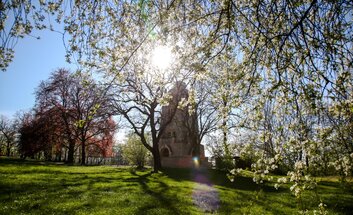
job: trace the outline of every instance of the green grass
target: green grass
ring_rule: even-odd
[[[151,174],[151,170],[137,171],[130,168],[107,166],[94,166],[84,167],[34,161],[22,161],[12,159],[0,158],[0,214],[147,214],[203,214],[207,213],[226,214],[296,214],[300,208],[297,200],[289,191],[289,185],[276,190],[271,186],[266,184],[261,186],[254,184],[250,177],[237,177],[234,183],[230,182],[222,172],[213,171],[206,171],[196,172],[192,170],[172,169],[167,170],[163,173]],[[336,180],[331,177],[326,180],[321,177],[317,192],[327,206],[330,214],[349,214],[353,212],[353,192],[351,183],[344,187]],[[311,211],[317,208],[319,201],[314,191],[306,191],[303,200],[304,207]],[[210,208],[199,206],[195,202],[195,190],[202,190],[198,193],[206,192],[205,200],[207,201],[213,198],[215,206]],[[201,185],[193,180],[200,175],[207,176],[214,189],[211,196],[207,196],[207,185]]]

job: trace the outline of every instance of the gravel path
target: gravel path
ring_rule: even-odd
[[[218,210],[220,203],[218,191],[213,187],[213,185],[209,179],[208,173],[207,169],[195,169],[193,173],[193,175],[194,181],[198,183],[194,188],[192,193],[193,203],[199,207],[199,208],[205,212],[210,213],[216,212]]]

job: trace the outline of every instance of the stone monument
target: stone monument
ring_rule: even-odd
[[[184,82],[177,82],[173,89],[170,89],[171,101],[168,106],[163,106],[161,114],[161,125],[169,123],[166,127],[163,135],[160,140],[159,145],[162,166],[165,167],[188,168],[201,166],[207,166],[208,164],[204,151],[204,146],[200,144],[197,146],[192,137],[197,134],[192,132],[197,132],[197,118],[191,114],[189,114],[188,107],[178,108],[177,106],[180,100],[188,100],[188,91]],[[200,151],[199,158],[198,160],[195,151],[197,147]]]

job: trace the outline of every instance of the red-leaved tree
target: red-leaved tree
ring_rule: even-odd
[[[95,144],[102,145],[110,138],[106,136],[113,136],[115,129],[115,123],[107,123],[112,119],[110,109],[108,103],[108,98],[101,87],[96,83],[92,77],[87,74],[83,74],[79,72],[75,73],[71,73],[67,70],[63,69],[59,69],[51,74],[50,78],[46,81],[43,81],[39,86],[36,93],[36,111],[37,115],[42,115],[48,112],[55,110],[56,119],[50,124],[58,126],[63,139],[61,143],[68,151],[67,163],[74,163],[74,155],[78,147],[80,147],[81,163],[83,166],[86,162],[86,151],[89,145]],[[112,148],[112,139],[110,144],[105,144],[105,146]]]

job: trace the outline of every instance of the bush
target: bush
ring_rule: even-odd
[[[144,167],[150,158],[151,156],[150,152],[147,149],[142,143],[139,136],[138,136],[134,134],[129,134],[128,137],[126,144],[122,146],[122,152],[123,158],[127,160],[129,164],[135,166],[139,169],[145,168]]]

